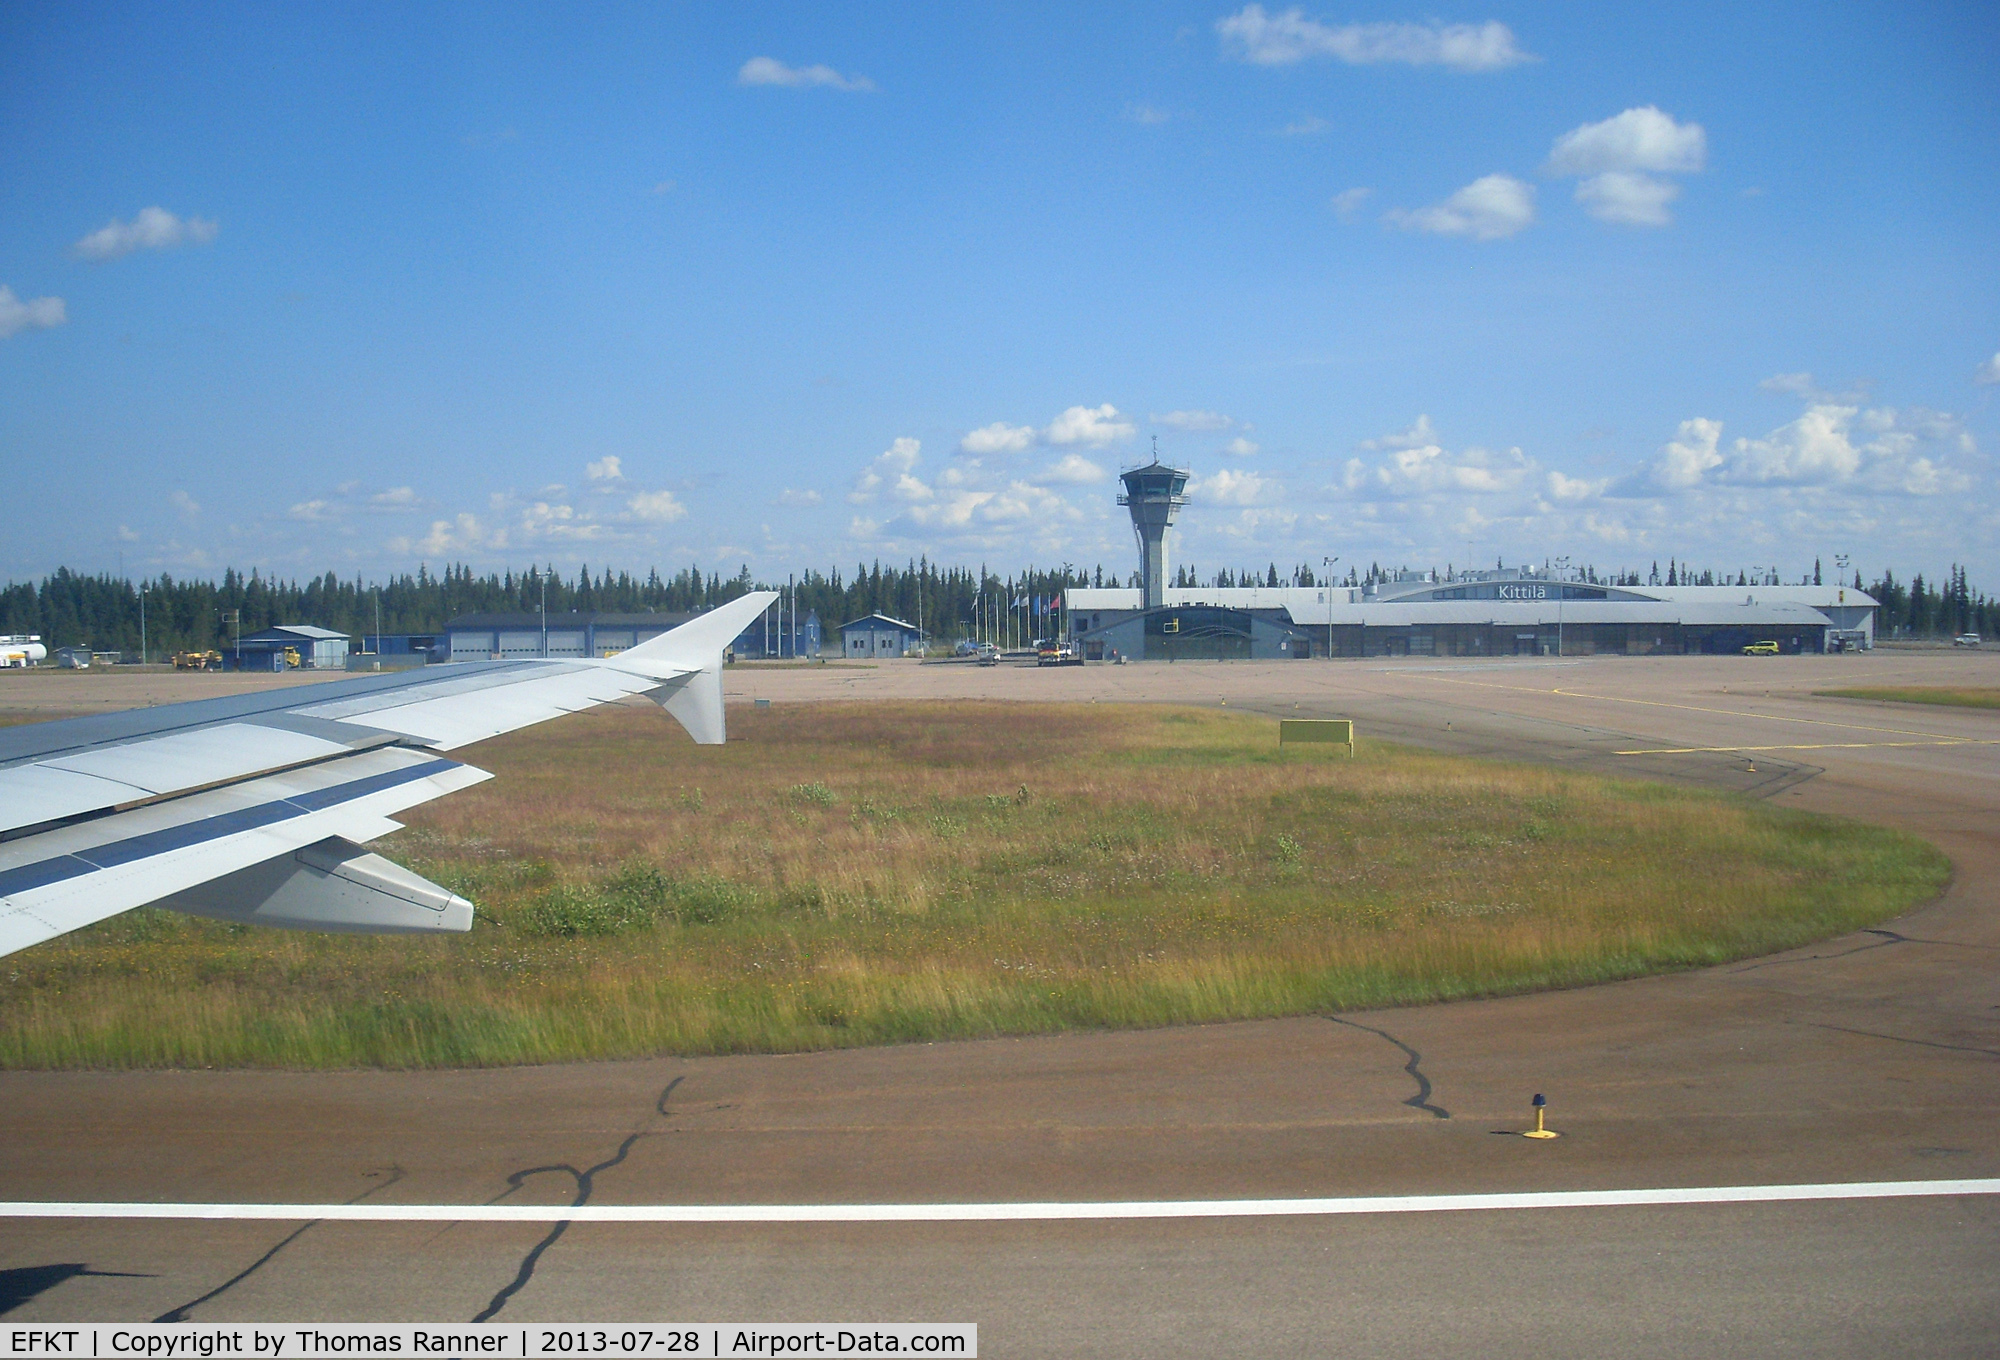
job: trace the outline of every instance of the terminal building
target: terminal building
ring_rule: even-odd
[[[1751,644],[1775,642],[1785,654],[1872,647],[1876,600],[1850,586],[1612,586],[1527,567],[1454,573],[1408,572],[1364,586],[1168,587],[1166,532],[1186,502],[1187,471],[1156,462],[1122,476],[1142,562],[1142,585],[1128,588],[1071,588],[1065,592],[1071,638],[1086,661],[1262,659],[1325,657],[1738,653]]]

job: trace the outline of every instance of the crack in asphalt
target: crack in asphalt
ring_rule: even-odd
[[[568,1174],[576,1185],[570,1207],[580,1207],[587,1203],[593,1191],[596,1176],[621,1164],[640,1140],[659,1134],[660,1130],[640,1130],[627,1135],[612,1156],[582,1171],[567,1163],[534,1166],[511,1173],[507,1178],[509,1188],[487,1203],[495,1203],[521,1189],[529,1178],[548,1173]],[[484,1308],[470,1320],[475,1323],[490,1321],[530,1282],[544,1254],[563,1237],[574,1220],[563,1220],[556,1223],[523,1257],[513,1280],[496,1292]],[[667,1104],[675,1089],[686,1079],[677,1075],[661,1092],[653,1106],[658,1118],[668,1118]]]
[[[1728,970],[1734,975],[1773,967],[1836,959],[1901,943],[1933,943],[1928,941],[1916,941],[1891,930],[1876,928],[1870,928],[1859,932],[1884,937],[1870,943],[1861,944],[1848,949],[1831,953],[1813,954],[1795,958],[1768,960]]]
[[[315,1219],[307,1222],[286,1236],[239,1273],[211,1290],[154,1318],[154,1323],[175,1323],[191,1321],[188,1314],[191,1310],[218,1297],[250,1277],[276,1257],[288,1246],[323,1221]],[[399,1165],[388,1168],[388,1179],[361,1192],[344,1202],[350,1204],[358,1203],[400,1181],[406,1174]]]
[[[1806,1022],[1817,1028],[1900,1043],[2000,1058],[2000,1050],[1968,1045],[1958,1045],[1894,1035],[1819,1022]]]
[[[1774,959],[1746,965],[1729,970],[1733,975],[1767,968],[1842,958],[1895,944],[1913,944],[1939,947],[1984,950],[2000,949],[1998,946],[1969,942],[1950,941],[1907,936],[1886,928],[1865,928],[1861,933],[1884,937],[1870,943],[1861,944],[1842,951],[1807,955],[1795,958]]]
[[[1421,1057],[1417,1050],[1384,1031],[1336,1016],[1328,1016],[1331,1022],[1360,1030],[1375,1035],[1396,1047],[1409,1058],[1403,1069],[1418,1083],[1417,1094],[1400,1102],[1410,1107],[1428,1112],[1438,1119],[1450,1119],[1449,1112],[1440,1106],[1430,1103],[1433,1087],[1431,1081],[1420,1069]]]

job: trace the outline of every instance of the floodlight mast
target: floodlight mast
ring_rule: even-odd
[[[1118,497],[1118,504],[1129,509],[1142,564],[1145,609],[1164,607],[1168,563],[1165,534],[1189,499],[1184,491],[1192,472],[1160,463],[1156,449],[1152,464],[1120,474],[1126,491]]]

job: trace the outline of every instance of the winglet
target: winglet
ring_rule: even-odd
[[[682,724],[698,744],[720,744],[726,741],[722,672],[723,653],[729,644],[780,598],[775,591],[752,592],[610,659],[613,667],[657,678],[664,682],[649,694]]]

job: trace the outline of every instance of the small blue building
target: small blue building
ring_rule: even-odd
[[[907,656],[921,649],[923,639],[922,631],[911,624],[880,613],[874,613],[841,626],[843,656],[849,659]]]
[[[255,670],[281,670],[289,667],[285,655],[287,648],[296,651],[301,667],[321,669],[345,669],[350,640],[347,634],[311,625],[282,625],[243,636],[223,647],[224,665],[232,669]]]

